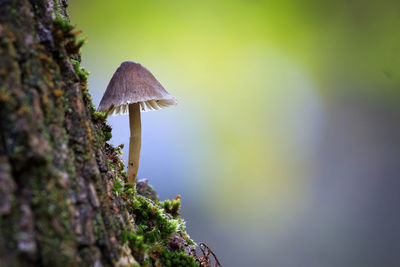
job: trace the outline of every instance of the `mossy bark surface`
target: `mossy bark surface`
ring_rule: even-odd
[[[176,200],[160,203],[145,183],[140,184],[143,194],[134,185],[126,183],[126,176],[118,148],[111,147],[107,142],[111,136],[111,129],[105,122],[105,115],[95,111],[87,87],[87,72],[80,67],[79,49],[84,41],[76,39],[78,33],[70,23],[66,12],[67,0],[0,0],[0,246],[0,266],[197,266],[191,241],[184,229],[184,224],[177,212],[180,202]]]

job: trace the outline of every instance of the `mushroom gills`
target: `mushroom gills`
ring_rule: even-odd
[[[128,105],[122,105],[122,114],[126,114],[128,110],[127,109]]]
[[[114,113],[117,114],[119,114],[121,109],[121,106],[117,106],[115,109]]]
[[[139,102],[140,108],[141,111],[144,112],[162,109],[169,106],[175,105],[177,104],[175,99],[166,99],[156,100],[155,99],[151,100],[143,101]],[[121,115],[128,114],[128,108],[129,104],[122,104],[111,109],[109,114],[112,115]]]
[[[159,110],[160,108],[156,101],[157,100],[151,100],[149,101],[148,101],[150,105],[151,105],[154,110]]]
[[[144,103],[145,102],[139,102],[141,111],[145,111],[146,109]]]

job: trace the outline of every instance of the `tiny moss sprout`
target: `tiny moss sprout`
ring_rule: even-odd
[[[123,185],[120,181],[116,180],[114,182],[113,191],[116,196],[120,196],[123,192]]]
[[[69,21],[58,16],[57,16],[54,21],[54,24],[56,28],[61,30],[62,32],[67,33],[71,32],[74,28],[74,24],[73,26]]]
[[[179,197],[176,198],[172,200],[166,200],[160,203],[160,204],[164,209],[165,212],[170,214],[174,217],[178,217],[179,215],[179,211],[181,206],[181,202]]]
[[[101,123],[105,122],[107,117],[107,113],[106,112],[102,112],[94,111],[93,114],[93,118],[95,122],[103,122]]]
[[[75,71],[82,81],[87,81],[88,77],[90,73],[80,66],[80,62],[76,60],[71,58],[70,60],[73,66]]]

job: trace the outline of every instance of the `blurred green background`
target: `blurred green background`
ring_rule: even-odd
[[[311,267],[362,266],[400,266],[400,212],[397,206],[400,200],[400,72],[400,3],[396,1],[343,1],[290,0],[276,1],[242,0],[220,1],[141,1],[69,0],[69,11],[72,22],[88,36],[88,42],[83,50],[83,64],[90,72],[89,85],[94,103],[98,104],[113,73],[122,61],[129,60],[138,62],[147,67],[179,102],[177,107],[142,114],[143,139],[139,178],[148,178],[162,199],[183,195],[183,214],[189,231],[196,242],[205,241],[218,255],[223,266],[307,266]],[[118,116],[108,119],[113,128],[112,144],[129,143],[128,117]],[[127,161],[127,145],[123,158]]]

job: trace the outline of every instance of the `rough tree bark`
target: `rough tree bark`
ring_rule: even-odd
[[[105,122],[104,114],[96,112],[91,102],[87,87],[87,73],[79,65],[80,60],[79,49],[83,42],[76,39],[77,32],[69,22],[66,12],[67,0],[0,0],[0,246],[0,266],[133,266],[139,264],[145,266],[197,266],[198,262],[193,255],[193,243],[186,233],[178,212],[180,200],[159,202],[151,188],[142,182],[135,186],[128,184],[118,149],[106,143],[111,135],[111,129]]]

